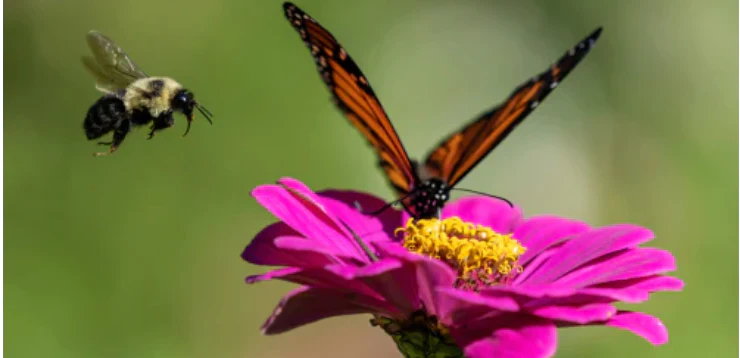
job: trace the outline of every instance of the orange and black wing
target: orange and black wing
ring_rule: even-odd
[[[446,139],[428,156],[424,167],[425,175],[442,179],[450,186],[454,186],[510,133],[528,114],[532,112],[584,57],[593,46],[603,29],[598,28],[566,53],[546,71],[538,75],[516,88],[504,103],[481,115],[462,129]]]
[[[418,179],[404,148],[395,130],[366,78],[353,60],[332,34],[294,4],[286,2],[283,6],[287,18],[298,32],[312,54],[321,77],[333,95],[333,101],[338,107],[371,144],[379,157],[380,165],[385,172],[391,184],[399,196],[406,196]]]

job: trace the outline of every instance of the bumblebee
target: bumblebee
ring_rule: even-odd
[[[98,139],[108,133],[113,132],[112,140],[108,142],[97,142],[101,145],[110,145],[106,152],[95,152],[94,156],[106,155],[115,152],[133,127],[151,124],[148,140],[152,138],[156,132],[174,126],[173,112],[180,112],[186,117],[188,124],[183,136],[187,135],[194,117],[193,111],[197,109],[212,125],[211,112],[196,102],[192,93],[176,81],[167,77],[150,77],[139,68],[120,47],[107,37],[95,31],[90,31],[85,38],[94,56],[82,56],[83,65],[96,78],[96,88],[105,94],[90,107],[84,120],[83,127],[88,140]]]

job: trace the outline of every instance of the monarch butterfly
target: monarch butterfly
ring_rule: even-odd
[[[548,69],[517,87],[503,103],[484,113],[444,140],[430,153],[423,165],[409,159],[404,147],[388,117],[365,76],[347,52],[332,34],[306,13],[290,2],[285,2],[283,6],[285,15],[309,49],[316,63],[321,77],[332,94],[332,100],[374,148],[379,158],[379,163],[403,206],[410,215],[417,219],[435,217],[448,199],[450,190],[456,185],[522,121],[553,90],[590,50],[600,35],[602,28],[598,28],[566,53]]]

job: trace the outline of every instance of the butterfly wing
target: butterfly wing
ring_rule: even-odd
[[[87,56],[83,56],[82,60],[84,67],[96,78],[96,86],[100,91],[108,93],[116,93],[125,88],[137,79],[142,78],[147,76],[129,57],[121,48],[110,39],[99,32],[92,31],[87,34],[86,39],[94,57]]]
[[[390,121],[366,78],[353,60],[332,34],[294,4],[286,2],[284,6],[285,15],[300,35],[306,45],[310,50],[317,65],[320,75],[332,94],[334,102],[350,121],[362,134],[374,148],[379,158],[381,167],[385,172],[391,184],[399,196],[406,196],[416,182],[417,178],[407,154]]]
[[[532,112],[584,57],[589,51],[599,37],[602,29],[598,28],[566,53],[548,69],[516,88],[504,103],[481,115],[458,132],[453,134],[444,140],[427,158],[423,168],[425,172],[423,176],[429,176],[443,179],[450,186],[454,186],[510,133],[528,114]]]

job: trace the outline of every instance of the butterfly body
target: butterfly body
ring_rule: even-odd
[[[568,51],[546,70],[517,87],[503,103],[485,112],[445,139],[420,163],[410,160],[405,149],[368,80],[348,53],[332,34],[311,17],[292,3],[286,2],[283,6],[285,15],[311,52],[321,77],[332,95],[332,100],[375,150],[379,158],[380,167],[384,171],[400,202],[409,214],[417,219],[435,217],[448,199],[451,190],[510,133],[530,113],[541,104],[544,99],[586,55],[600,35],[601,28],[597,29]]]
[[[417,218],[428,218],[437,217],[440,211],[444,206],[449,197],[452,188],[439,178],[432,178],[424,181],[417,187],[412,188],[409,203],[412,206],[408,210],[414,213]]]

